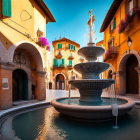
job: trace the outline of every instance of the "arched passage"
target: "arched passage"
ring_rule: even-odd
[[[13,101],[26,100],[28,100],[28,77],[25,71],[24,71],[20,69],[17,69],[13,71],[12,78],[13,79],[12,82],[12,88],[13,86],[12,91],[12,97]]]
[[[130,52],[128,51],[122,55],[122,57],[120,61],[119,68],[119,80],[120,94],[122,94],[123,95],[128,93],[129,94],[138,94],[139,92],[139,76],[137,71],[136,68],[138,68],[140,64],[140,57],[138,53],[136,51],[132,50]]]
[[[112,70],[109,70],[108,73],[107,79],[112,79],[112,72],[113,74]]]
[[[135,55],[131,55],[131,57],[130,55],[126,61],[126,66],[125,64],[126,69],[125,67],[126,73],[126,93],[131,94],[138,94],[138,74],[136,70],[135,69],[137,66],[138,68],[138,63],[137,59]]]
[[[64,90],[65,88],[65,79],[63,75],[62,74],[58,74],[56,77],[56,81],[55,88],[58,89]]]

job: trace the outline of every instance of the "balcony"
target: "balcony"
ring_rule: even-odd
[[[56,54],[56,58],[62,58],[63,55],[61,51],[60,51]]]
[[[113,47],[111,47],[106,51],[104,61],[105,62],[110,59],[113,59],[117,56],[118,52],[117,47],[111,46]]]
[[[128,26],[131,22],[131,20],[132,22],[135,15],[140,15],[140,7],[135,7],[137,8],[132,8],[125,16],[120,22],[119,24],[119,28],[118,32],[121,33],[126,29],[127,29]]]
[[[58,65],[60,66],[57,65],[53,65],[53,68],[64,68],[66,66],[62,64]]]
[[[68,69],[72,69],[73,67],[73,66],[69,64],[67,65]]]
[[[71,60],[75,58],[73,57],[75,56],[71,55],[67,58]]]
[[[84,59],[81,55],[79,59],[82,64],[84,61]]]

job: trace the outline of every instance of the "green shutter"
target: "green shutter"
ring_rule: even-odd
[[[12,7],[11,0],[2,0],[2,15],[4,16],[11,17],[12,15]]]
[[[62,48],[62,44],[58,44],[58,49]]]
[[[57,65],[57,60],[58,59],[54,58],[54,67],[58,66]]]
[[[74,49],[75,51],[75,47],[74,45]]]
[[[73,45],[71,45],[71,49],[73,50]]]
[[[72,66],[72,60],[69,60],[69,65]]]
[[[116,16],[114,19],[114,30],[116,27]]]
[[[62,65],[65,66],[65,60],[66,59],[62,58]]]
[[[69,43],[69,49],[71,49],[71,45]]]

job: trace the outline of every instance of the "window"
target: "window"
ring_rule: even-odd
[[[12,7],[11,0],[2,0],[2,15],[8,17],[12,17]]]
[[[38,29],[37,32],[37,36],[39,41],[40,36],[41,37],[43,37],[43,32],[42,31]]]
[[[69,60],[69,65],[72,66],[72,60]]]
[[[113,20],[113,21],[110,25],[110,34],[116,27],[116,16]]]
[[[65,66],[65,60],[66,59],[62,58],[62,65]]]
[[[54,67],[57,67],[57,60],[58,59],[54,58]]]
[[[138,7],[138,0],[126,0],[125,7],[125,14],[126,14],[133,9],[133,8]]]
[[[129,3],[129,12],[133,7],[133,0],[130,0]]]
[[[111,38],[108,42],[108,49],[112,49],[114,45],[114,38]]]
[[[62,48],[62,44],[58,44],[58,49],[61,49]]]
[[[68,49],[73,50],[75,50],[75,46],[74,46],[70,44],[68,45]]]
[[[61,64],[61,59],[58,59],[58,66],[62,65]]]

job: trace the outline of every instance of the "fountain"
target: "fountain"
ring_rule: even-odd
[[[70,80],[69,83],[78,89],[80,94],[80,98],[76,97],[62,98],[56,99],[51,102],[51,105],[59,112],[65,115],[69,116],[78,120],[92,121],[96,122],[99,121],[105,121],[109,120],[113,118],[113,116],[112,112],[114,112],[112,103],[110,102],[110,98],[106,97],[101,97],[102,91],[104,89],[110,86],[115,83],[115,80],[111,79],[100,79],[99,75],[103,72],[108,69],[110,65],[108,63],[100,62],[95,62],[97,58],[98,57],[104,54],[105,52],[104,48],[96,46],[95,45],[92,40],[92,31],[93,23],[95,19],[93,15],[92,14],[92,10],[88,13],[90,13],[90,18],[88,22],[88,23],[90,30],[90,36],[88,45],[85,47],[83,47],[78,50],[78,54],[84,57],[87,61],[87,62],[76,64],[74,67],[75,70],[82,74],[82,79],[80,80]],[[121,97],[119,97],[115,100],[117,100],[117,105],[118,111],[117,115],[119,116],[124,114],[131,110],[133,108],[134,104],[133,100],[127,98]]]

